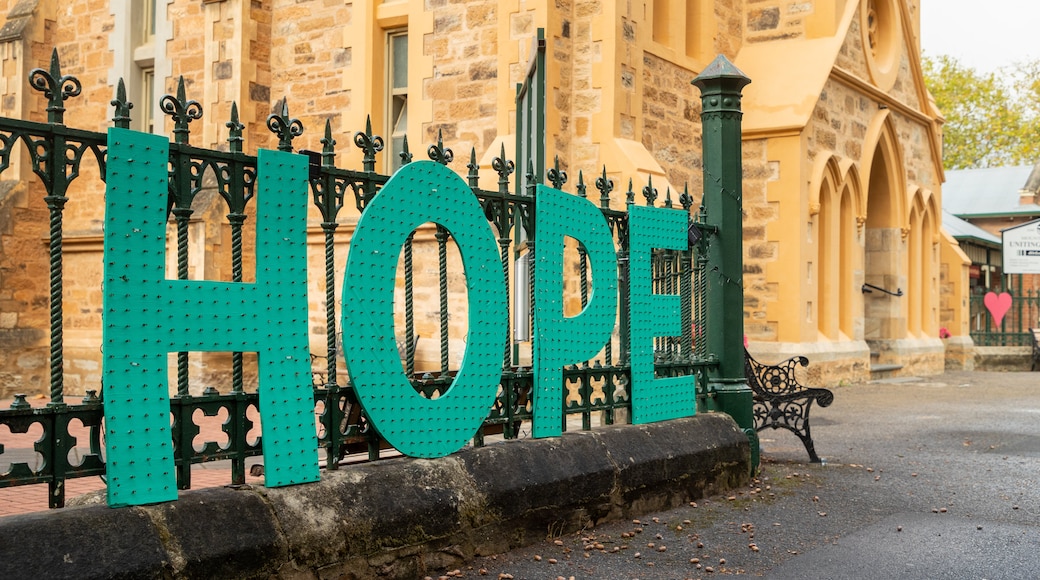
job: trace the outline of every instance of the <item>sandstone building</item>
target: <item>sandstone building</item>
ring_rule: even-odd
[[[941,118],[924,87],[920,67],[920,0],[0,0],[3,116],[43,120],[45,102],[24,81],[33,67],[46,67],[51,49],[56,47],[65,73],[80,78],[83,94],[67,102],[67,125],[103,132],[112,116],[111,100],[119,78],[126,80],[136,129],[169,135],[173,125],[158,104],[160,95],[176,91],[178,76],[205,113],[191,124],[191,144],[225,149],[232,103],[236,103],[247,151],[276,146],[265,120],[282,97],[306,129],[295,147],[318,151],[327,119],[338,142],[337,166],[360,167],[362,152],[348,144],[368,119],[387,144],[376,170],[391,173],[405,137],[419,153],[440,134],[457,155],[450,167],[465,175],[469,150],[477,152],[482,183],[495,183],[492,161],[503,150],[514,156],[516,86],[525,76],[538,29],[544,29],[547,85],[546,155],[572,174],[599,175],[603,166],[616,183],[652,184],[662,192],[688,189],[700,202],[700,94],[689,82],[720,52],[753,80],[744,91],[745,328],[751,350],[766,359],[808,354],[816,382],[868,379],[871,367],[897,373],[930,374],[970,358],[967,318],[968,259],[941,227]],[[45,390],[47,375],[46,211],[25,156],[15,155],[0,190],[0,392]],[[66,388],[72,393],[99,384],[101,205],[96,164],[87,163],[70,193],[66,216]],[[230,266],[219,250],[229,244],[227,229],[192,219],[192,278],[228,280]],[[324,349],[322,280],[311,279],[314,349]],[[312,214],[315,270],[320,270],[320,215]],[[197,217],[221,211],[203,197]],[[950,329],[954,338],[939,340],[939,326]],[[456,342],[464,329],[453,326]]]

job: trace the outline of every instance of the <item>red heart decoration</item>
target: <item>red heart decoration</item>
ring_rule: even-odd
[[[1008,293],[1004,292],[999,295],[993,292],[988,292],[984,298],[984,305],[990,313],[994,321],[994,325],[999,327],[1005,315],[1010,308],[1012,303],[1012,296]]]

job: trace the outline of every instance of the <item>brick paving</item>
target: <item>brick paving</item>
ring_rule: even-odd
[[[0,473],[8,471],[12,463],[26,463],[35,470],[42,459],[33,449],[33,444],[42,434],[42,428],[36,425],[25,434],[13,434],[4,426],[0,426],[0,442],[3,446],[3,451],[0,455]],[[48,510],[48,483],[0,488],[0,517]],[[192,489],[224,486],[231,483],[231,461],[217,461],[193,465],[191,481]],[[105,484],[101,477],[93,476],[66,480],[65,498],[67,503],[74,497],[104,489]],[[226,437],[220,429],[223,416],[199,421],[201,434],[199,440],[226,442]],[[89,452],[88,428],[70,426],[70,434],[77,439],[77,447],[70,453],[76,457]],[[262,456],[247,459],[246,484],[263,485],[263,477],[250,476],[248,469],[250,465],[262,463]],[[32,398],[28,401],[35,407],[46,406],[47,398]],[[10,399],[0,401],[0,408],[9,408],[11,403]]]
[[[48,484],[37,484],[0,489],[0,517],[48,510]],[[222,486],[230,484],[231,480],[230,462],[224,461],[193,466],[192,477],[192,488],[197,489]],[[106,485],[99,476],[66,480],[66,502],[77,496],[104,489]],[[262,485],[264,477],[253,477],[246,473],[246,484]]]
[[[0,474],[7,472],[12,463],[25,462],[33,469],[37,469],[42,457],[33,451],[33,443],[42,436],[42,427],[36,425],[25,434],[11,434],[6,426],[0,426],[0,443],[3,447],[0,457]],[[48,510],[48,484],[39,484],[0,488],[0,517]],[[217,461],[192,465],[191,488],[197,489],[231,485],[230,461]],[[196,413],[195,419],[200,428],[200,434],[196,440],[196,445],[214,440],[222,445],[228,440],[220,426],[226,419],[226,412],[214,417],[206,417]],[[66,504],[77,496],[105,489],[105,484],[101,477],[93,476],[66,480]],[[70,434],[77,439],[76,447],[70,453],[74,460],[89,452],[88,429],[74,424],[70,425]],[[263,463],[263,457],[249,457],[246,461],[246,483],[250,485],[263,485],[263,476],[251,476],[248,467]],[[567,431],[580,431],[582,427],[581,415],[567,415]],[[367,453],[360,453],[342,458],[341,465],[367,461]],[[48,399],[42,396],[28,399],[29,403],[36,407],[46,406]],[[380,452],[381,459],[399,456],[399,452],[393,449],[385,449]],[[502,435],[486,435],[484,444],[491,444],[503,441]],[[0,399],[0,409],[9,408],[13,399]],[[529,430],[523,429],[518,437],[525,438],[530,436]],[[592,421],[593,427],[600,425],[600,416],[595,416]],[[250,431],[247,437],[251,439],[259,434],[258,430]],[[258,417],[250,417],[259,425]]]

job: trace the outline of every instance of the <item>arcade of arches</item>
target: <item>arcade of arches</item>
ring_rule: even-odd
[[[829,341],[864,341],[869,350],[871,366],[901,366],[906,349],[926,351],[938,344],[939,315],[937,301],[939,261],[939,209],[936,198],[929,191],[918,188],[909,191],[894,175],[901,175],[900,158],[890,132],[885,130],[870,160],[868,180],[862,184],[855,164],[832,157],[828,158],[816,191],[819,201],[811,206],[813,234],[817,251],[816,298],[815,317],[820,338]]]

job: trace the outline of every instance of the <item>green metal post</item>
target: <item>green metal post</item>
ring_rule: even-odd
[[[700,89],[702,100],[702,122],[704,205],[707,209],[706,224],[715,235],[707,243],[707,340],[709,352],[718,354],[719,364],[710,370],[708,376],[708,390],[715,393],[713,408],[730,414],[748,437],[751,445],[752,470],[757,471],[759,460],[758,438],[754,428],[752,392],[747,383],[744,370],[743,323],[742,244],[741,90],[751,81],[724,56],[720,55],[691,82]]]

